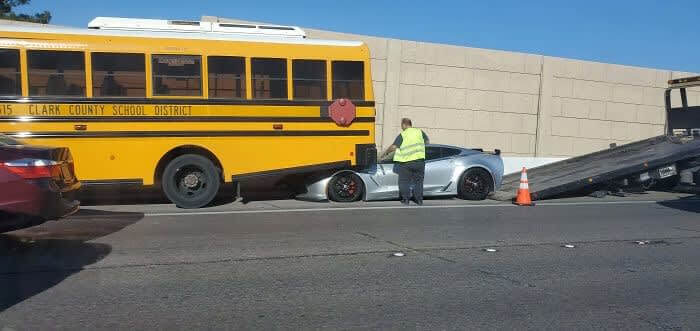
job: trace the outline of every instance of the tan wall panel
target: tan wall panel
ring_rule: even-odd
[[[530,54],[364,36],[310,29],[306,29],[309,38],[317,38],[364,41],[370,47],[376,106],[377,145],[385,148],[399,132],[399,120],[403,117],[410,117],[416,126],[429,132],[433,142],[488,149],[499,148],[507,155],[553,157],[574,156],[608,147],[610,143],[625,143],[663,133],[665,115],[663,95],[668,79],[690,76],[695,74],[552,57]],[[700,89],[694,89],[688,93],[690,104],[700,105]],[[674,105],[680,105],[680,97],[672,98]]]

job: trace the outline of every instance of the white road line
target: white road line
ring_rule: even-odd
[[[491,204],[444,205],[414,206],[410,207],[400,206],[376,206],[354,207],[320,208],[277,209],[253,210],[210,211],[206,212],[153,213],[145,213],[144,216],[156,217],[163,216],[186,216],[209,215],[242,214],[286,213],[295,212],[323,212],[346,211],[388,210],[411,209],[472,208],[495,207],[509,207],[532,208],[537,208],[537,206],[570,206],[603,205],[652,204],[660,202],[658,201],[644,200],[646,201],[630,201],[586,202],[548,202],[539,203],[534,207],[522,207],[511,204],[501,204],[497,203]]]

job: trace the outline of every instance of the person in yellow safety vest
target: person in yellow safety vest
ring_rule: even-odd
[[[395,151],[393,160],[396,164],[399,180],[399,189],[402,204],[408,205],[411,198],[411,187],[413,187],[413,199],[419,205],[423,205],[423,185],[425,169],[425,145],[429,143],[428,136],[420,129],[413,128],[411,120],[407,118],[403,118],[401,123],[402,131],[397,137],[391,146],[381,155],[380,159]]]

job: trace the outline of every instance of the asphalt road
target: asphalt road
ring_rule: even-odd
[[[281,201],[237,202],[203,210],[180,210],[168,205],[127,205],[86,207],[76,216],[0,236],[0,330],[47,329],[320,329],[525,329],[599,328],[630,329],[696,329],[700,323],[700,200],[696,197],[668,193],[627,198],[571,199],[542,203],[535,207],[517,207],[494,202],[467,203],[456,200],[427,201],[426,207],[400,207],[394,202],[343,205]]]

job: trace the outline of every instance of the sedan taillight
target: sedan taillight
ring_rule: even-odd
[[[11,172],[25,179],[52,178],[56,178],[60,177],[61,169],[61,164],[62,163],[50,160],[36,159],[24,158],[26,159],[21,159],[5,162],[2,165]]]

